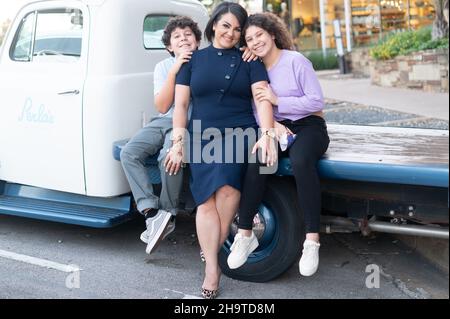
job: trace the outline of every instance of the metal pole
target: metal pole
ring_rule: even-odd
[[[352,27],[351,12],[351,0],[344,0],[345,8],[345,20],[346,36],[346,40],[347,52],[351,52],[352,50],[352,42],[351,31]]]
[[[327,53],[326,52],[326,38],[325,19],[325,12],[324,1],[326,0],[319,0],[320,14],[321,35],[322,51],[323,57],[325,58]]]
[[[380,41],[383,37],[383,24],[381,10],[382,12],[381,2],[382,1],[378,0],[378,13],[380,24],[380,32],[379,39]]]
[[[334,35],[338,57],[340,73],[342,74],[346,74],[347,70],[345,60],[345,54],[343,45],[341,29],[340,20],[336,19],[333,22],[334,31]]]
[[[398,234],[429,237],[436,238],[449,239],[449,229],[440,229],[436,227],[429,226],[409,225],[397,225],[390,223],[386,222],[374,221],[368,221],[368,227],[373,231]]]
[[[407,22],[408,26],[408,30],[411,30],[411,24],[410,9],[410,2],[411,1],[407,0],[407,14],[408,24]]]

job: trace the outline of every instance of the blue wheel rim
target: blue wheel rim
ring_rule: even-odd
[[[272,210],[269,206],[264,203],[262,203],[258,209],[258,213],[260,220],[264,225],[264,231],[260,237],[258,238],[259,244],[258,248],[250,255],[247,261],[248,264],[257,263],[271,255],[277,245],[279,234],[279,229],[276,217]],[[230,248],[234,238],[234,234],[230,234],[223,247],[228,255],[230,252]]]

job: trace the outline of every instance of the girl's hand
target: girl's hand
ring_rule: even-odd
[[[252,154],[255,154],[259,147],[260,150],[261,148],[261,162],[267,164],[267,166],[272,166],[277,162],[278,152],[276,142],[276,138],[273,136],[268,135],[267,133],[263,133],[259,140],[256,142],[252,150]]]
[[[180,141],[176,143],[169,149],[167,154],[165,160],[164,164],[166,172],[167,173],[171,176],[172,175],[176,175],[182,166],[183,152],[183,147]]]
[[[270,101],[269,102],[273,105],[278,105],[278,98],[274,93],[271,88],[269,84],[267,87],[260,87],[256,88],[256,93],[255,98],[260,102],[264,100]]]
[[[253,54],[249,48],[244,46],[239,49],[244,52],[242,56],[243,61],[246,62],[256,61],[259,57],[257,55]]]
[[[283,135],[285,133],[289,135],[293,135],[293,132],[286,126],[276,121],[274,122],[275,126],[275,129],[278,140],[282,134]]]

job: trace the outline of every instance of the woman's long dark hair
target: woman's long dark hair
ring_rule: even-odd
[[[240,5],[236,3],[230,2],[223,2],[216,6],[206,26],[204,34],[207,40],[211,43],[214,37],[214,32],[213,27],[216,22],[220,20],[223,15],[229,13],[233,14],[239,22],[241,29],[245,26],[248,16],[246,10]],[[242,45],[244,41],[243,36],[244,32],[242,32],[240,42],[239,44]]]
[[[280,49],[293,50],[294,46],[292,38],[283,20],[274,14],[267,12],[263,13],[259,13],[248,16],[247,22],[244,28],[243,32],[244,36],[246,31],[250,26],[255,26],[260,28],[264,30],[274,37],[276,46]]]

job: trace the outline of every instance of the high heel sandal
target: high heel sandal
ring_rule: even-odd
[[[214,290],[207,289],[203,287],[201,287],[201,294],[204,299],[216,299],[219,293],[219,289],[218,288]],[[204,254],[202,250],[200,250],[200,254],[202,261],[206,263],[206,260]],[[219,266],[217,264],[219,276],[219,280],[220,282],[220,277],[221,271]],[[206,269],[205,270],[206,272]],[[206,276],[206,273],[205,274]]]
[[[203,298],[206,299],[216,299],[218,295],[218,289],[216,290],[210,290],[203,288],[201,293]]]

